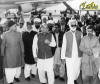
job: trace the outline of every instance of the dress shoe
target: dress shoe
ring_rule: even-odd
[[[43,84],[47,84],[45,83],[40,83]]]
[[[14,83],[10,83],[8,84],[12,84]]]
[[[25,78],[26,81],[30,81],[31,80],[30,77]]]
[[[55,79],[58,79],[59,77],[60,76],[55,76]]]
[[[60,76],[59,80],[64,81],[65,81],[65,79],[61,77]]]
[[[76,80],[73,82],[76,84],[78,84]]]
[[[32,76],[30,77],[35,78],[35,75],[33,74],[30,75]]]
[[[20,82],[19,78],[15,78],[13,79],[17,82]]]

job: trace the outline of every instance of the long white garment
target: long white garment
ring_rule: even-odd
[[[25,78],[29,77],[31,74],[36,75],[37,73],[37,68],[36,64],[31,64],[33,65],[27,64],[25,64],[24,74]]]
[[[53,56],[52,58],[44,59],[39,59],[37,55],[38,49],[38,43],[37,45],[38,41],[38,37],[36,34],[33,40],[33,47],[32,45],[33,54],[34,58],[38,58],[37,63],[38,72],[39,76],[39,79],[41,83],[46,83],[47,81],[45,77],[45,72],[47,72],[48,82],[48,84],[54,84],[54,73],[53,68],[54,60]],[[55,47],[56,45],[55,39],[54,38],[52,34],[52,38],[50,43],[49,46]]]
[[[18,78],[20,76],[21,72],[21,67],[16,67],[18,68],[5,68],[5,74],[7,82],[8,83],[12,83],[14,81],[14,77]]]
[[[47,81],[46,77],[45,72],[47,72],[48,84],[54,84],[54,73],[53,68],[54,58],[52,57],[53,58],[43,59],[38,59],[37,64],[38,71],[39,77],[39,79],[41,83],[47,83]]]
[[[72,52],[72,56],[73,57],[69,58],[65,56],[67,43],[67,40],[65,40],[66,38],[64,34],[63,44],[62,46],[61,57],[62,59],[66,59],[67,75],[68,79],[68,83],[66,84],[74,84],[74,80],[76,80],[78,78],[80,71],[81,58],[78,57],[78,50],[77,46],[75,33],[71,33],[73,34],[73,41]],[[63,50],[63,48],[64,48],[64,49]]]

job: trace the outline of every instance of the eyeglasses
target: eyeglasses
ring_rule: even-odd
[[[76,27],[78,25],[71,25],[71,27]]]

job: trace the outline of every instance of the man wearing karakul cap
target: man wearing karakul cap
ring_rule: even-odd
[[[66,61],[67,76],[68,80],[67,84],[74,84],[74,81],[77,80],[78,77],[80,73],[81,58],[82,55],[80,49],[79,51],[79,46],[81,41],[82,33],[81,32],[76,30],[77,23],[76,20],[70,20],[69,23],[70,31],[66,32],[63,37],[63,40],[61,54],[61,58],[65,63]]]
[[[5,33],[3,39],[1,47],[1,53],[3,57],[4,55],[4,64],[5,74],[7,81],[7,83],[12,84],[13,84],[14,78],[15,78],[17,83],[18,82],[20,81],[18,79],[21,73],[22,59],[23,54],[24,52],[24,48],[22,40],[21,35],[20,33],[16,31],[16,26],[15,22],[10,22],[12,23],[8,24],[9,29],[10,28],[8,32]]]

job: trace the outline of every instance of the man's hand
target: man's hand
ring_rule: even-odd
[[[63,59],[61,60],[64,65],[66,62],[66,61],[67,60]]]
[[[50,42],[47,38],[45,41],[46,44],[50,44]]]
[[[87,52],[88,55],[91,56],[93,55],[93,53],[91,49],[88,49]]]

